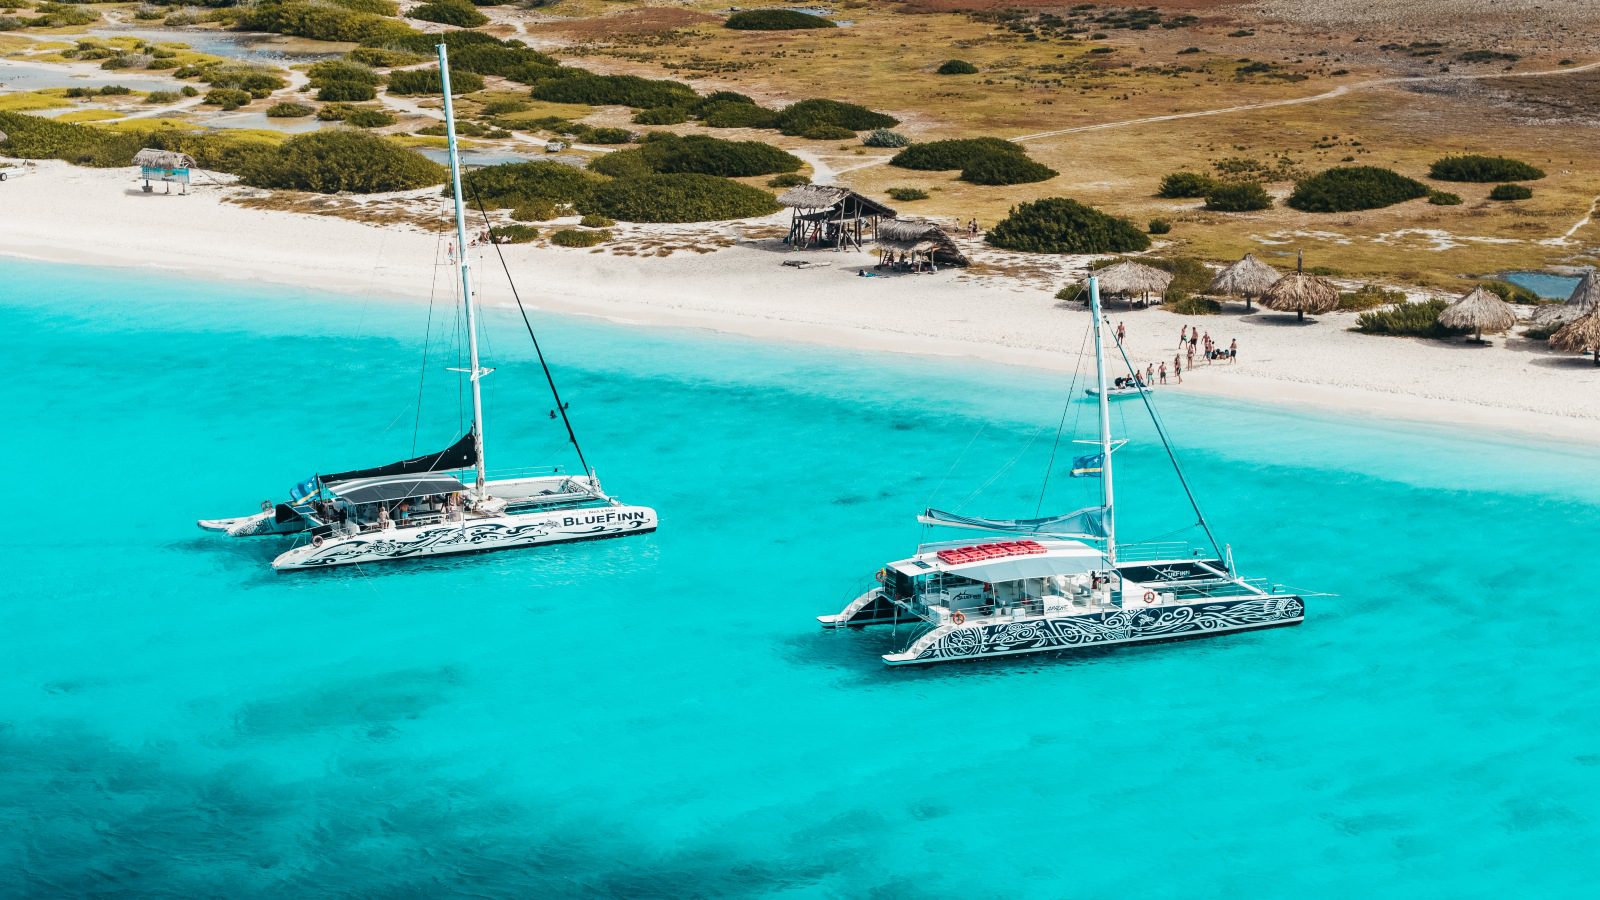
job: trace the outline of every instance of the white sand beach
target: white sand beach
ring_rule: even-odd
[[[1032,276],[961,272],[862,278],[855,273],[873,260],[867,252],[787,254],[768,228],[728,223],[692,226],[620,226],[618,241],[592,250],[520,245],[503,246],[525,300],[543,309],[646,325],[703,328],[761,339],[821,344],[858,350],[960,357],[1054,369],[1073,369],[1087,313],[1058,305],[1053,289],[1079,276],[1087,258],[1034,258]],[[1256,402],[1298,404],[1345,412],[1583,441],[1600,440],[1600,370],[1582,356],[1555,353],[1519,337],[1493,336],[1491,347],[1354,334],[1354,314],[1330,314],[1306,325],[1277,314],[1246,315],[1231,302],[1223,315],[1184,318],[1163,311],[1110,309],[1111,320],[1126,322],[1129,352],[1138,365],[1172,360],[1181,325],[1200,326],[1223,345],[1239,340],[1238,364],[1201,365],[1168,390],[1223,395]],[[249,280],[372,295],[426,299],[445,238],[413,226],[364,224],[341,217],[245,208],[227,200],[252,191],[201,183],[186,197],[142,194],[132,169],[96,170],[49,161],[27,165],[0,186],[0,254],[65,263],[169,269],[196,277]],[[685,245],[692,235],[731,244],[710,252],[645,250],[619,256],[607,246]],[[485,267],[480,288],[485,303],[510,302],[506,284],[493,263]],[[974,241],[969,249],[995,273],[1020,260],[989,253]],[[796,257],[827,264],[801,270],[781,264]]]

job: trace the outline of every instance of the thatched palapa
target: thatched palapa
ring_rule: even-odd
[[[784,240],[796,249],[826,245],[840,250],[851,246],[861,249],[868,227],[875,236],[881,219],[894,219],[896,211],[879,202],[843,187],[823,185],[800,185],[786,191],[777,198],[778,203],[793,210],[790,233]]]
[[[1558,305],[1554,304],[1542,306],[1536,310],[1532,318],[1534,323],[1548,327],[1572,322],[1600,307],[1600,280],[1597,280],[1595,271],[1591,270],[1585,274],[1566,301]]]
[[[1097,281],[1102,292],[1108,294],[1118,294],[1128,297],[1139,295],[1147,301],[1150,294],[1164,295],[1173,278],[1172,274],[1150,266],[1128,260],[1124,260],[1090,273]]]
[[[1548,343],[1556,349],[1567,352],[1594,352],[1594,365],[1600,366],[1600,307],[1559,328],[1551,336]]]
[[[1258,260],[1248,252],[1243,258],[1219,271],[1208,287],[1207,293],[1244,298],[1248,307],[1253,299],[1263,296],[1281,277],[1281,273],[1269,265]]]
[[[1339,300],[1338,289],[1330,282],[1322,277],[1296,272],[1284,276],[1274,283],[1261,298],[1263,305],[1277,312],[1295,312],[1298,319],[1303,320],[1306,313],[1318,314],[1330,311],[1337,307]]]
[[[1465,296],[1446,307],[1438,317],[1438,321],[1446,327],[1472,329],[1475,334],[1475,339],[1481,341],[1483,332],[1502,333],[1509,331],[1517,322],[1515,308],[1480,285]]]
[[[967,266],[969,261],[951,236],[935,223],[924,220],[891,218],[878,222],[875,243],[884,251],[909,253],[915,262],[925,260],[936,266]]]
[[[197,164],[193,157],[183,153],[152,148],[145,148],[136,153],[133,159],[133,164],[146,168],[175,169],[196,168]]]

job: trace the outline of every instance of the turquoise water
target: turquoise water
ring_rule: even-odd
[[[543,332],[589,454],[613,494],[659,508],[663,528],[651,537],[359,570],[276,576],[266,566],[278,545],[205,536],[195,518],[244,513],[316,469],[381,462],[411,451],[426,306],[0,260],[5,455],[14,468],[0,651],[0,895],[351,896],[652,896],[1419,897],[1589,896],[1600,866],[1589,849],[1600,834],[1600,683],[1594,665],[1600,618],[1589,613],[1600,468],[1590,450],[1289,413],[1168,394],[1162,404],[1194,483],[1246,572],[1326,591],[1301,628],[1067,658],[887,670],[888,634],[820,632],[811,617],[836,611],[882,561],[909,551],[922,503],[956,504],[1015,461],[967,510],[1001,515],[1033,511],[1067,379],[1006,368],[865,356],[540,316]],[[563,448],[514,319],[489,310],[490,467],[553,461]],[[1148,443],[1118,454],[1124,533],[1150,537],[1181,523],[1182,499]],[[459,424],[452,341],[433,341],[418,449],[448,442]],[[1082,501],[1082,481],[1052,484],[1046,509]],[[437,309],[431,327],[450,333],[454,313]]]
[[[1581,279],[1576,276],[1561,275],[1544,272],[1513,272],[1505,275],[1505,280],[1531,290],[1542,298],[1565,300],[1570,297]]]

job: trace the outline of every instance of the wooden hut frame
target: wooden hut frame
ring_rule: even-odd
[[[876,238],[881,220],[895,218],[895,210],[846,188],[820,185],[802,185],[790,189],[778,197],[778,203],[792,209],[791,227],[784,241],[796,250],[825,247],[841,250],[850,248],[863,249],[869,233]]]
[[[875,243],[883,258],[879,265],[885,265],[890,254],[902,254],[913,271],[936,271],[941,267],[966,267],[970,262],[952,237],[938,225],[927,220],[891,218],[878,223],[875,232]]]
[[[186,194],[190,179],[190,168],[197,168],[197,163],[191,156],[179,152],[150,148],[139,150],[133,160],[133,164],[141,167],[141,178],[145,181],[142,190],[146,193],[153,192],[152,181],[161,181],[167,184],[166,192],[170,194],[170,183],[177,183],[181,184],[181,192]]]

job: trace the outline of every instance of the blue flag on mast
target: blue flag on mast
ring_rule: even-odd
[[[1070,477],[1101,477],[1103,469],[1103,453],[1097,453],[1088,455],[1074,457],[1070,473]]]

